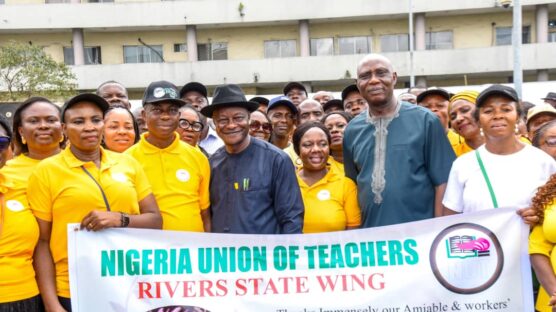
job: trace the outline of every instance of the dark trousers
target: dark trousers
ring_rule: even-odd
[[[22,300],[4,303],[0,303],[0,312],[40,312],[44,311],[40,297],[38,294],[37,296]]]
[[[71,312],[72,311],[71,306],[71,300],[70,298],[66,298],[58,296],[59,300],[60,303],[67,312]]]

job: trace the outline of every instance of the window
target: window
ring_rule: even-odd
[[[206,44],[197,44],[198,52],[198,61],[215,60],[228,60],[227,49],[227,43],[208,43]]]
[[[334,53],[334,45],[333,38],[319,38],[317,39],[310,39],[310,55],[313,56],[320,56],[333,55]]]
[[[556,42],[556,32],[551,32],[549,33],[548,34],[548,42]]]
[[[5,0],[0,0],[0,4],[5,4]]]
[[[275,40],[271,41],[264,41],[264,57],[267,58],[288,57],[292,57],[296,56],[296,40]]]
[[[511,45],[512,43],[512,27],[496,27],[496,45]],[[525,44],[530,43],[530,26],[523,26],[522,33],[522,43]]]
[[[84,52],[85,64],[89,65],[90,64],[101,64],[101,49],[98,45],[94,47],[85,47]],[[64,63],[67,65],[75,65],[73,47],[64,47],[63,49],[64,59]]]
[[[360,36],[356,37],[339,37],[338,40],[339,55],[354,54],[366,54],[371,52],[372,48],[372,37],[368,36]]]
[[[397,34],[393,35],[384,35],[380,37],[381,47],[381,52],[386,52],[409,51],[409,38],[408,34]]]
[[[178,43],[174,44],[174,52],[187,52],[187,45],[184,43]]]
[[[163,62],[163,56],[162,45],[153,45],[148,47],[146,46],[124,46],[124,63],[150,63]]]
[[[438,32],[427,32],[425,40],[426,40],[426,50],[453,49],[453,35],[452,31],[442,31]]]

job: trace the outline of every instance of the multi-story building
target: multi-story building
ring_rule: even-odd
[[[511,82],[513,66],[511,41],[512,7],[506,8],[497,0],[469,0],[461,1],[427,0],[197,0],[170,1],[143,0],[0,0],[0,44],[13,40],[40,45],[57,60],[70,64],[78,79],[78,89],[92,90],[105,80],[117,80],[129,88],[137,99],[149,82],[164,79],[180,85],[190,81],[200,81],[212,87],[224,83],[238,83],[250,94],[280,93],[282,86],[289,81],[301,81],[314,91],[323,89],[337,91],[353,81],[357,63],[363,54],[372,52],[383,53],[391,59],[400,77],[397,88],[408,86],[412,70],[418,83],[441,86]],[[521,0],[523,21],[523,44],[522,48],[524,81],[556,80],[556,2],[540,0]],[[414,26],[414,51],[411,64],[409,48],[409,23],[410,1],[412,6]]]

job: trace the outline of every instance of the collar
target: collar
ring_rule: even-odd
[[[318,187],[318,186],[327,184],[341,179],[343,177],[331,167],[330,162],[327,165],[328,172],[327,173],[322,179],[318,181],[314,184],[310,186],[308,186],[302,178],[297,174],[298,181],[300,185],[300,186],[310,188]],[[303,168],[301,166],[298,170],[298,172]]]
[[[61,152],[61,154],[63,159],[70,168],[74,168],[79,167],[85,164],[90,163],[90,161],[86,162],[79,159],[75,156],[69,146]],[[118,162],[116,160],[100,145],[101,161],[101,169],[105,169],[109,168]]]
[[[398,117],[399,116],[399,112],[402,105],[402,104],[398,99],[397,104],[392,115],[388,116],[380,117],[371,116],[370,109],[370,108],[366,111],[365,116],[366,114],[366,122],[368,123],[375,124],[377,121],[382,120],[392,120]]]
[[[150,133],[146,132],[141,135],[141,139],[139,145],[143,153],[148,154],[165,153],[178,154],[180,153],[178,149],[180,142],[179,136],[177,132],[174,132],[175,137],[173,142],[167,147],[162,149],[155,146],[146,140]]]

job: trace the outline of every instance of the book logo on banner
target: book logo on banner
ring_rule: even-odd
[[[498,239],[493,232],[483,226],[471,223],[460,223],[448,227],[438,234],[432,244],[430,252],[431,267],[434,275],[441,285],[452,292],[462,294],[473,294],[481,292],[492,286],[498,279],[502,271],[504,263],[504,258],[502,249]]]

